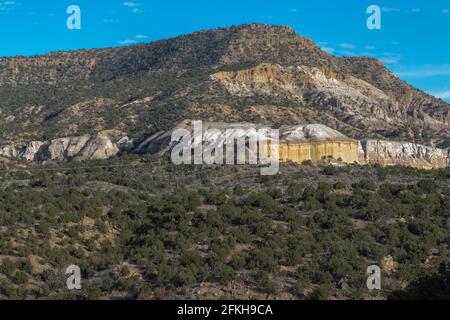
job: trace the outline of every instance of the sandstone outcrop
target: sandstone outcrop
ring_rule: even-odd
[[[0,156],[10,158],[22,159],[28,161],[51,161],[60,162],[72,159],[79,160],[92,160],[107,159],[117,154],[120,151],[116,144],[112,142],[108,136],[100,133],[96,136],[92,137],[88,135],[77,137],[69,137],[57,139],[50,141],[36,141],[16,146],[7,146],[0,148]]]
[[[440,149],[407,142],[384,141],[378,140],[364,140],[359,143],[360,155],[360,162],[368,164],[379,164],[384,166],[399,165],[425,169],[438,168],[443,168],[449,166],[450,162],[450,154],[448,150]]]
[[[31,161],[36,160],[36,156],[44,145],[45,145],[45,142],[37,141],[33,141],[28,143],[23,147],[21,149],[18,153],[18,157],[24,159],[28,161]]]
[[[396,271],[397,264],[391,255],[390,255],[383,257],[383,258],[381,262],[382,270],[387,273],[392,273]]]
[[[234,81],[245,82],[243,81],[251,82],[268,83],[276,81],[283,82],[293,82],[293,77],[291,73],[283,72],[283,68],[279,65],[275,65],[264,63],[254,68],[228,72],[219,72],[211,76],[212,79],[217,80],[224,80]]]
[[[344,163],[379,164],[384,166],[399,165],[426,169],[447,167],[450,163],[450,151],[412,143],[377,140],[365,140],[359,141],[349,138],[341,133],[326,126],[318,124],[310,125],[286,126],[280,127],[279,150],[280,161],[285,162],[290,161],[301,163],[307,159],[316,162],[326,158],[332,158]],[[170,140],[172,131],[162,131],[143,140],[133,151],[140,153],[163,154],[171,150]],[[250,128],[260,129],[265,126],[248,123],[236,123],[232,124],[222,123],[203,123],[203,130],[217,129],[223,133],[214,137],[214,142],[224,144],[227,138],[226,129],[241,129],[242,136],[248,134]],[[174,129],[191,129],[191,122],[187,119]],[[255,150],[246,150],[250,152],[255,152]]]
[[[319,161],[324,158],[331,157],[334,159],[338,159],[346,163],[358,162],[358,141],[349,138],[337,131],[323,125],[313,124],[315,125],[306,125],[282,127],[280,134],[280,145],[279,152],[281,162],[291,161],[301,163],[306,160]]]
[[[339,159],[343,162],[350,163],[358,161],[358,142],[326,126],[318,124],[310,125],[288,126],[279,127],[279,151],[280,161],[284,162],[291,161],[301,163],[306,160],[319,161],[324,158],[331,157],[335,159]],[[247,137],[253,134],[259,135],[267,133],[263,130],[269,127],[258,124],[258,125],[247,123],[236,123],[232,124],[222,123],[203,123],[203,133],[207,141],[214,141],[214,144],[218,144],[225,145],[227,140],[231,133],[226,130],[233,130],[238,133],[242,137]],[[170,140],[172,131],[158,133],[141,142],[135,150],[140,153],[164,153],[169,151],[171,147]],[[191,130],[191,121],[185,121],[174,129],[184,129]],[[251,149],[251,145],[246,145],[246,149],[247,154],[257,152],[257,150]],[[213,134],[206,132],[212,129],[218,130],[222,133],[216,133]],[[254,134],[252,129],[256,129]]]
[[[358,141],[350,138],[335,130],[320,124],[284,126],[279,128],[278,148],[280,161],[285,162],[290,161],[300,163],[309,160],[316,162],[326,158],[331,158],[343,163],[378,164],[385,166],[399,165],[425,169],[444,168],[450,165],[450,151],[407,142],[401,142],[377,140],[364,140]],[[0,156],[4,157],[43,162],[48,161],[62,162],[68,160],[95,160],[111,158],[119,153],[130,153],[163,155],[168,152],[174,147],[175,143],[171,143],[172,132],[177,129],[186,129],[193,135],[192,120],[185,120],[172,130],[159,132],[143,139],[138,143],[128,138],[121,131],[105,131],[93,136],[88,135],[55,139],[51,141],[34,141],[17,146],[8,146],[0,147]],[[259,152],[254,145],[250,145],[247,140],[251,135],[263,135],[267,138],[267,131],[270,127],[259,124],[245,123],[203,122],[202,130],[204,146],[215,144],[225,146],[232,133],[235,139],[247,137],[246,143],[237,145],[237,139],[235,147],[245,148],[246,156]],[[276,143],[269,138],[270,143]]]
[[[7,158],[16,158],[18,153],[18,151],[16,147],[12,146],[3,146],[5,147],[0,147],[0,156]]]
[[[326,158],[332,158],[345,163],[352,163],[358,161],[358,143],[355,141],[322,141],[318,142],[310,141],[312,142],[292,143],[280,143],[280,147],[279,151],[280,157],[280,161],[285,162],[290,161],[300,163],[309,160],[316,162]]]
[[[221,82],[230,94],[237,96],[252,96],[259,95],[274,96],[281,95],[291,97],[301,102],[325,107],[333,111],[337,111],[354,116],[359,114],[367,116],[366,121],[373,119],[383,120],[392,122],[393,118],[407,116],[394,109],[392,100],[385,93],[367,82],[351,76],[339,80],[337,75],[330,70],[302,65],[285,67],[277,64],[270,64],[264,63],[252,68],[229,72],[219,72],[211,75],[211,79]],[[366,107],[361,109],[361,103]],[[393,111],[388,114],[387,109]]]
[[[422,123],[426,124],[423,135],[432,138],[426,142],[438,145],[446,144],[444,137],[448,132],[448,108],[443,105],[437,106],[428,112],[418,107],[422,105],[429,106],[431,97],[425,96],[419,99],[397,101],[387,88],[383,90],[369,78],[348,74],[344,76],[327,67],[316,67],[305,64],[285,65],[270,63],[262,63],[252,67],[230,71],[222,71],[213,73],[210,77],[213,81],[222,85],[229,94],[239,99],[245,97],[272,99],[288,99],[296,105],[299,113],[308,112],[308,118],[312,116],[310,106],[314,107],[312,113],[317,112],[317,119],[324,115],[329,115],[352,127],[351,131],[347,130],[353,138],[364,139],[369,133],[371,138],[382,138],[382,136],[395,136],[399,139],[409,140],[414,136],[411,132],[403,128],[403,133],[399,136],[399,129],[404,123],[413,124]],[[382,67],[374,61],[372,63],[382,72]],[[439,131],[441,134],[431,134],[427,131]],[[403,85],[396,80],[392,79],[398,85]],[[336,129],[342,126],[332,125]],[[368,66],[373,65],[368,62]]]

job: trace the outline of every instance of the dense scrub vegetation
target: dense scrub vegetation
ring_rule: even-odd
[[[424,171],[399,167],[387,168],[376,167],[311,165],[283,164],[279,176],[261,177],[256,167],[175,167],[166,160],[132,156],[123,159],[59,165],[29,166],[0,163],[0,297],[9,299],[42,298],[86,299],[106,298],[141,299],[192,298],[281,298],[285,299],[370,298],[385,298],[408,299],[425,295],[437,298],[449,298],[448,274],[450,235],[450,170]],[[369,292],[366,287],[366,268],[373,263],[383,268],[382,291]],[[67,291],[65,269],[72,264],[80,266],[83,278],[81,291]]]

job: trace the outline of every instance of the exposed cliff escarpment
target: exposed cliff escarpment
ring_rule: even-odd
[[[425,169],[438,168],[443,168],[450,165],[450,154],[449,150],[439,149],[412,143],[375,140],[364,140],[360,142],[360,158],[359,162],[369,164],[379,164],[384,166],[395,165],[399,165]]]
[[[78,160],[92,160],[107,159],[116,155],[119,151],[117,144],[113,143],[110,137],[104,134],[99,134],[96,136],[87,135],[78,137],[70,137],[55,139],[51,141],[35,141],[15,146],[10,146],[0,147],[0,156],[10,158],[22,159],[28,161],[50,161],[61,162],[73,159]]]
[[[290,161],[300,163],[309,160],[316,162],[326,158],[332,158],[345,163],[349,163],[358,162],[358,143],[355,141],[338,141],[307,142],[299,143],[280,143],[280,147],[279,151],[280,157],[280,161],[285,162]]]
[[[279,151],[280,161],[284,162],[291,161],[299,163],[309,160],[316,162],[326,158],[332,158],[345,163],[352,163],[358,161],[358,141],[349,138],[337,131],[323,125],[314,124],[312,125],[288,126],[280,128],[280,142]]]
[[[283,126],[279,128],[278,148],[280,161],[285,162],[291,161],[299,163],[309,160],[316,162],[329,158],[344,163],[377,164],[385,166],[397,165],[428,169],[446,167],[450,165],[450,151],[412,143],[377,140],[364,140],[358,141],[350,138],[335,130],[323,125],[311,124],[312,125]],[[55,139],[51,141],[33,141],[16,146],[10,145],[0,147],[0,153],[1,157],[43,162],[48,161],[61,162],[69,160],[85,160],[108,159],[120,153],[133,153],[162,155],[170,151],[174,145],[170,143],[173,130],[178,129],[192,130],[191,121],[186,120],[172,130],[160,132],[146,138],[134,141],[119,132],[102,132],[94,136],[88,135]],[[232,132],[238,132],[237,138],[248,137],[256,131],[257,135],[265,134],[266,126],[247,123],[211,123],[203,123],[203,133],[205,140],[220,145],[225,145]],[[247,153],[256,151],[250,150],[248,144],[244,144]],[[219,131],[210,131],[212,128]]]
[[[307,159],[316,162],[326,158],[332,158],[344,163],[379,164],[384,166],[393,165],[398,165],[429,169],[447,167],[450,162],[449,150],[434,148],[412,143],[406,143],[378,140],[366,140],[358,141],[347,137],[341,133],[326,126],[315,124],[312,125],[284,126],[280,128],[279,149],[280,161],[284,162],[291,161],[301,163]],[[136,152],[145,153],[162,154],[171,150],[170,141],[171,131],[158,133],[144,140],[135,148]],[[249,128],[259,128],[263,126],[244,123],[227,124],[223,123],[206,123],[203,127],[204,131],[215,127],[224,133],[216,137],[216,141],[226,142],[225,128],[241,128],[244,135]],[[185,121],[176,128],[190,129],[191,121]]]

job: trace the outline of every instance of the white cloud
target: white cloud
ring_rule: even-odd
[[[400,60],[398,58],[392,57],[386,57],[379,59],[386,64],[395,64],[399,63]]]
[[[343,50],[345,51],[341,51],[341,54],[345,56],[353,56],[357,55],[353,52],[348,50]]]
[[[298,12],[298,9],[294,8],[289,10],[291,13],[295,13]]]
[[[403,11],[399,8],[386,7],[382,7],[382,11],[385,12],[400,12]]]
[[[12,1],[3,1],[5,2],[0,2],[0,12],[6,12],[15,10],[15,8],[16,2]]]
[[[416,69],[399,71],[395,73],[400,77],[407,78],[426,78],[440,76],[450,75],[450,65],[431,65],[427,66],[424,66]]]
[[[347,43],[342,43],[339,45],[341,48],[350,49],[354,49],[357,47],[353,44]]]
[[[124,45],[132,45],[137,43],[137,41],[132,39],[128,39],[126,40],[118,41],[119,44]]]
[[[103,22],[106,23],[118,23],[121,21],[117,19],[103,19]]]
[[[434,91],[430,92],[430,94],[436,97],[443,99],[450,99],[450,90],[444,90],[440,91]]]
[[[369,50],[376,50],[377,48],[376,47],[371,45],[368,45],[364,47],[364,49]]]
[[[133,39],[128,39],[119,41],[117,42],[121,45],[132,45],[136,44],[141,40],[146,39],[149,37],[146,35],[142,34],[138,34],[134,36]]]
[[[335,51],[335,49],[330,47],[321,47],[320,49],[330,54],[333,54]]]
[[[128,1],[123,3],[124,6],[130,8],[132,13],[135,14],[139,14],[143,13],[143,10],[139,8],[141,5],[142,4],[138,2]]]
[[[140,3],[134,2],[128,1],[130,2],[124,2],[123,5],[127,7],[136,7],[140,6]]]
[[[382,11],[390,13],[395,12],[400,13],[398,12],[405,13],[419,13],[422,11],[421,8],[404,9],[400,8],[392,7],[382,7]]]
[[[382,53],[381,56],[380,60],[386,64],[396,64],[400,62],[401,58],[401,54],[397,53],[393,53],[385,52],[386,53]]]

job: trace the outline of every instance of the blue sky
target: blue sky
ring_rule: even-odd
[[[110,47],[157,40],[204,29],[254,22],[291,26],[301,35],[311,37],[319,46],[335,55],[370,55],[381,60],[400,77],[419,88],[450,101],[450,0],[393,0],[389,1],[375,0],[342,0],[338,1],[322,0],[309,1],[303,0],[234,0],[218,1],[194,0],[188,1],[114,0],[0,0],[0,56],[31,55],[53,51],[86,48]],[[374,4],[382,8],[382,30],[370,30],[366,27],[367,7]],[[82,30],[70,30],[66,28],[67,7],[74,4],[81,8]]]

